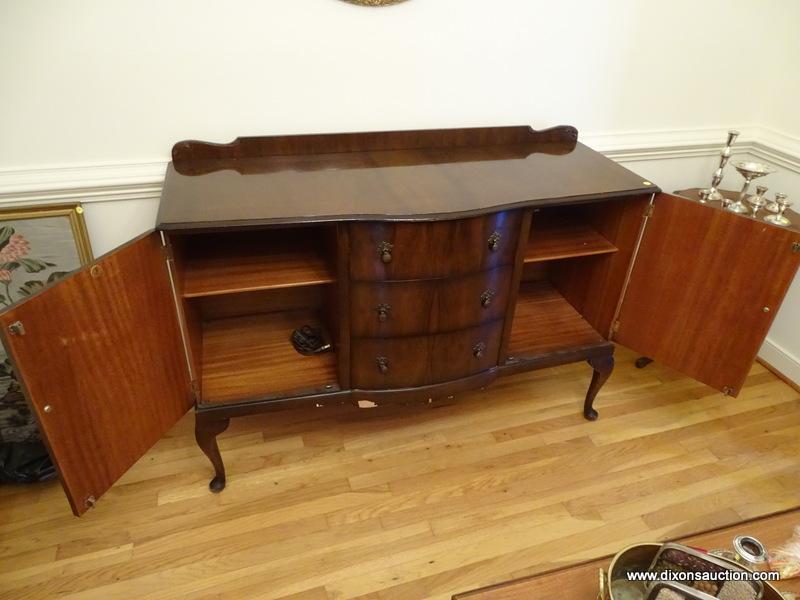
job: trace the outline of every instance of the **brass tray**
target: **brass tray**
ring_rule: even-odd
[[[653,543],[643,543],[629,546],[617,553],[612,559],[607,571],[600,569],[599,576],[599,587],[598,600],[629,600],[616,594],[612,590],[612,583],[625,578],[625,574],[632,570],[648,570],[663,546],[667,546],[671,544]],[[763,581],[763,600],[783,600],[782,596],[770,582]],[[741,565],[720,557],[707,556],[715,562],[720,561],[736,569],[749,570]]]

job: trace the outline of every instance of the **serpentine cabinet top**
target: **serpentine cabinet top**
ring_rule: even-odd
[[[186,140],[175,144],[167,171],[158,217],[159,230],[217,229],[231,227],[362,220],[428,220],[458,218],[512,208],[570,203],[660,191],[655,185],[577,141],[578,131],[567,125],[539,131],[526,126],[239,138],[228,145]]]

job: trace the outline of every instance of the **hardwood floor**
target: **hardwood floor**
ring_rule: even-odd
[[[454,593],[612,553],[629,542],[679,536],[800,504],[800,394],[756,364],[740,396],[732,400],[656,364],[635,370],[631,353],[619,349],[616,371],[596,401],[601,418],[592,424],[581,417],[582,398],[592,371],[585,365],[572,365],[506,378],[449,406],[295,411],[234,420],[219,440],[228,466],[228,488],[218,496],[206,491],[211,469],[193,442],[192,415],[187,416],[81,519],[73,518],[58,484],[0,487],[0,598],[41,598],[60,595],[84,598],[274,598],[310,600],[357,598],[361,600],[448,598]]]

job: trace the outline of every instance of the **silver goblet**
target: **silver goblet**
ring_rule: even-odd
[[[764,196],[768,189],[767,187],[760,185],[756,187],[757,192],[755,196],[750,196],[747,201],[751,205],[752,209],[752,217],[757,218],[759,211],[767,205],[767,201]]]
[[[785,210],[793,203],[787,199],[786,195],[781,195],[784,196],[777,201],[778,206],[778,210],[777,214],[771,214],[764,217],[764,221],[777,225],[785,227],[791,225],[791,221],[786,217],[784,215]]]
[[[740,162],[735,165],[736,170],[744,177],[745,181],[737,201],[732,203],[723,201],[723,205],[729,210],[736,213],[744,214],[750,212],[744,202],[751,182],[752,180],[775,172],[773,168],[761,163],[751,162]]]

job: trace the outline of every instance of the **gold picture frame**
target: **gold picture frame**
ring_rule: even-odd
[[[80,202],[43,205],[33,205],[21,207],[10,207],[0,208],[0,228],[5,221],[60,217],[66,217],[69,221],[70,226],[75,242],[81,265],[86,265],[94,259],[84,217],[84,208]]]
[[[32,295],[62,277],[93,260],[92,252],[83,214],[83,206],[78,202],[72,203],[18,207],[13,206],[0,209],[0,308],[5,308]]]
[[[46,205],[11,206],[0,209],[0,308],[4,309],[35,294],[57,280],[92,261],[93,256],[81,202]],[[37,442],[40,438],[38,428],[4,348],[0,343],[0,442]]]

